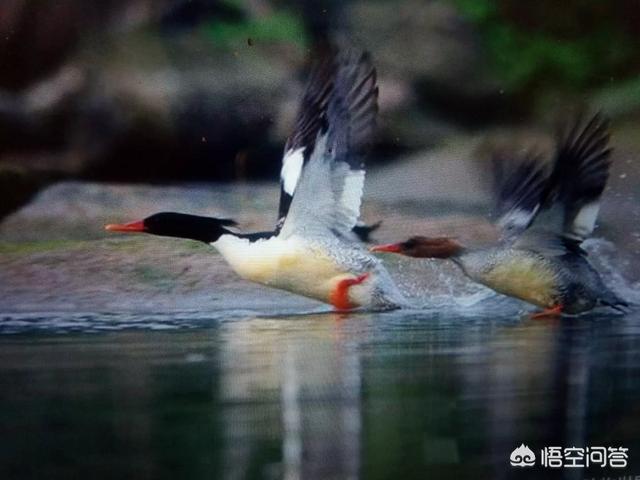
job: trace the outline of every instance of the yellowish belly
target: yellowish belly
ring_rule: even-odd
[[[223,243],[222,247],[216,245],[236,272],[242,277],[248,280],[312,298],[329,303],[331,293],[336,287],[340,280],[355,276],[340,267],[335,261],[320,249],[311,247],[302,242],[291,241],[285,242],[275,239],[249,245],[238,244],[237,240],[231,240],[233,249]]]
[[[247,278],[260,283],[317,299],[329,303],[329,296],[339,281],[352,275],[340,269],[330,258],[318,253],[311,255],[307,252],[303,255],[288,254],[280,258],[271,265],[249,272]]]
[[[518,298],[544,308],[553,306],[555,302],[556,286],[555,278],[549,266],[541,262],[536,258],[519,257],[518,259],[498,264],[483,276],[482,283],[501,293]]]

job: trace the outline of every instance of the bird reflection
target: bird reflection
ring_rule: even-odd
[[[278,440],[281,459],[273,459],[274,474],[290,480],[305,478],[358,478],[361,429],[361,366],[358,351],[342,330],[339,313],[328,317],[324,315],[299,317],[291,320],[256,318],[225,325],[221,334],[225,340],[221,353],[222,373],[220,393],[223,405],[238,414],[224,415],[226,438],[239,440],[225,445],[225,472],[233,472],[229,478],[247,478],[261,446],[249,439]]]

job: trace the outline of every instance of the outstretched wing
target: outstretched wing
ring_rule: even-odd
[[[329,98],[333,90],[336,70],[336,60],[334,50],[329,50],[312,68],[297,115],[293,131],[287,140],[285,146],[280,177],[280,201],[278,215],[278,230],[281,226],[287,214],[304,165],[308,160],[313,150],[320,131],[325,121],[327,107]]]
[[[545,210],[544,215],[539,215],[533,226],[533,232],[523,239],[522,243],[532,247],[536,240],[542,245],[554,243],[556,251],[560,245],[566,250],[581,252],[580,245],[593,231],[599,210],[601,195],[606,185],[611,164],[608,127],[610,122],[597,113],[586,123],[579,117],[566,132],[560,132],[557,137],[557,145],[551,173],[542,196],[541,210]],[[556,241],[548,240],[556,236]]]
[[[553,190],[549,192],[550,200],[560,204],[563,210],[562,235],[579,243],[588,237],[593,231],[599,210],[601,195],[605,188],[611,164],[609,141],[609,121],[597,113],[583,128],[581,120],[576,121],[568,133],[559,135],[554,168],[550,180],[550,186]]]
[[[368,54],[351,50],[340,53],[336,59],[336,68],[333,88],[329,96],[326,114],[307,161],[303,163],[298,183],[295,189],[290,209],[281,230],[283,236],[299,233],[306,235],[336,235],[346,238],[358,220],[365,176],[364,158],[374,132],[377,109],[378,88],[376,82],[376,73]]]
[[[544,167],[537,156],[528,151],[520,158],[512,158],[503,154],[494,154],[493,159],[495,214],[498,218],[496,223],[501,230],[503,242],[510,243],[514,241],[530,226],[539,210],[542,194],[545,188],[547,177]]]

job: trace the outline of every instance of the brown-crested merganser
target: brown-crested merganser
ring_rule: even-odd
[[[358,222],[365,175],[364,157],[375,128],[378,92],[376,73],[368,54],[350,50],[327,56],[313,69],[305,91],[292,134],[286,143],[281,176],[281,197],[278,222],[274,231],[245,234],[229,230],[234,224],[233,220],[195,216],[170,212],[157,213],[143,220],[122,225],[107,225],[106,230],[120,232],[144,232],[157,235],[191,239],[208,243],[217,249],[238,275],[245,279],[326,302],[341,310],[357,308],[392,309],[406,302],[381,262],[354,239],[352,230]]]
[[[608,122],[598,114],[585,124],[579,119],[567,133],[558,135],[555,154],[550,175],[546,173],[535,157],[528,155],[507,173],[498,168],[496,172],[496,204],[502,236],[499,245],[490,248],[474,249],[466,248],[450,237],[432,238],[416,236],[404,242],[372,247],[373,252],[392,252],[419,258],[448,258],[454,261],[469,278],[500,293],[518,298],[543,308],[536,316],[582,313],[602,304],[620,310],[628,305],[606,286],[598,273],[589,262],[581,244],[593,231],[599,209],[599,200],[607,182],[611,161],[609,143]]]

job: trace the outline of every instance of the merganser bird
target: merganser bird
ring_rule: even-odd
[[[500,243],[492,248],[472,249],[466,248],[452,238],[431,238],[416,236],[404,242],[372,247],[373,252],[392,252],[418,258],[448,258],[454,261],[469,278],[500,293],[518,298],[543,308],[535,317],[564,314],[579,314],[602,304],[619,310],[629,305],[606,287],[598,273],[589,262],[581,244],[593,231],[599,208],[599,200],[607,181],[611,162],[610,157],[608,122],[596,114],[585,126],[579,118],[566,135],[558,134],[555,154],[551,172],[548,176],[535,157],[529,155],[507,173],[498,168],[496,172],[496,204],[502,236]],[[537,215],[544,210],[546,215]]]
[[[157,213],[143,220],[122,225],[106,225],[106,230],[120,232],[144,232],[157,235],[192,239],[210,244],[218,250],[236,273],[245,279],[326,302],[341,310],[357,308],[392,309],[406,302],[380,261],[353,239],[352,230],[358,222],[365,178],[364,156],[374,131],[376,121],[378,90],[375,71],[368,54],[350,50],[330,55],[318,64],[312,72],[304,94],[293,132],[286,143],[281,176],[281,198],[278,223],[274,231],[243,234],[228,230],[236,224],[232,220],[196,216],[170,212]]]

